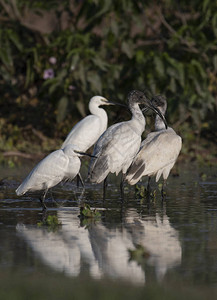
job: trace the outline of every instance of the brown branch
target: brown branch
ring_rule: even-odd
[[[18,151],[6,151],[8,152],[4,152],[3,155],[5,157],[14,156],[23,157],[21,158],[31,159],[35,160],[36,158],[44,156],[44,154],[43,153],[37,154],[31,154],[25,153]]]
[[[158,14],[163,25],[167,28],[170,33],[176,35],[180,40],[180,42],[188,47],[188,52],[196,53],[198,54],[200,53],[198,49],[190,42],[178,34],[171,25],[167,22],[162,13],[159,9],[157,9],[158,13]],[[208,58],[206,54],[204,53],[201,54],[206,61],[208,61]]]
[[[41,140],[43,141],[41,142],[44,142],[48,140],[48,138],[41,132],[33,128],[32,129],[33,134],[34,134]]]
[[[15,16],[12,10],[10,5],[9,4],[5,4],[7,3],[3,0],[0,0],[0,4],[1,4],[5,11],[9,16],[11,19],[15,19]]]
[[[21,21],[22,18],[21,17],[19,10],[18,11],[16,0],[11,0],[11,4],[13,9],[14,14],[19,21]]]
[[[4,22],[7,21],[5,22],[10,21],[10,18],[2,16],[0,16],[0,21]]]
[[[174,128],[178,128],[181,124],[185,123],[190,116],[191,118],[191,114],[189,113],[187,113],[183,118],[179,120],[174,124],[173,125]]]

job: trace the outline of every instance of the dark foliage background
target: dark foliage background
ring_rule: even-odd
[[[183,138],[184,144],[182,153],[188,157],[209,160],[216,157],[217,124],[216,120],[217,100],[217,1],[206,0],[182,1],[165,0],[157,1],[111,1],[93,0],[86,1],[66,0],[62,1],[52,0],[48,1],[32,0],[0,0],[0,148],[3,152],[14,150],[34,153],[57,149],[73,125],[88,113],[88,102],[93,95],[100,94],[114,101],[126,101],[127,94],[132,89],[147,89],[154,94],[162,93],[168,97],[168,121]],[[129,115],[115,107],[109,110],[110,123],[129,118]]]

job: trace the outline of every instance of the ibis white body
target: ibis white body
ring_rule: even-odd
[[[142,142],[140,150],[133,160],[132,164],[127,172],[126,180],[129,184],[134,185],[140,180],[142,176],[156,176],[156,183],[162,175],[164,180],[168,178],[170,171],[174,165],[177,159],[181,149],[182,145],[182,139],[173,129],[169,127],[166,129],[164,124],[161,118],[156,114],[155,125],[155,132],[151,132],[143,142]],[[155,96],[153,101],[155,106],[160,110],[163,115],[166,113],[167,103],[165,98],[161,96]]]
[[[68,179],[73,179],[78,173],[80,169],[81,162],[78,156],[74,151],[74,145],[68,145],[63,149],[57,150],[51,153],[38,163],[24,180],[18,188],[17,187],[16,194],[19,196],[25,194],[26,192],[33,191],[47,190],[55,186],[62,181]]]
[[[95,96],[90,99],[89,105],[89,109],[92,115],[89,115],[76,124],[69,133],[61,147],[62,148],[69,144],[77,145],[77,150],[86,152],[90,147],[94,145],[103,132],[107,129],[108,121],[108,117],[106,111],[98,106],[103,105],[109,105],[112,103],[103,97],[99,96]]]
[[[164,181],[168,178],[169,174],[175,163],[180,152],[182,145],[182,141],[181,137],[177,135],[173,129],[169,127],[168,129],[165,129],[158,132],[154,132],[150,133],[147,137],[142,143],[141,148],[139,152],[134,159],[132,164],[129,169],[126,178],[127,182],[132,185],[136,184],[143,176],[156,176],[156,183],[160,178],[162,174]]]
[[[98,158],[93,158],[90,165],[89,172],[90,181],[94,183],[99,183],[103,181],[107,176],[111,172],[117,174],[122,171],[124,175],[125,174],[140,147],[141,141],[141,135],[145,128],[145,119],[139,107],[139,103],[144,103],[138,99],[138,102],[134,101],[131,101],[129,106],[132,113],[132,119],[128,121],[115,124],[108,128],[102,135],[98,140],[94,147],[93,156],[96,156]],[[137,97],[136,93],[131,97]],[[144,94],[140,92],[142,96]]]

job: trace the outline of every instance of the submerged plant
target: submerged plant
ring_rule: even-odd
[[[129,254],[130,256],[129,260],[131,261],[133,260],[137,262],[138,264],[142,264],[146,259],[150,257],[150,254],[148,250],[142,245],[138,244],[138,246],[137,244],[134,250],[130,249],[128,249]]]
[[[140,186],[141,185],[137,185],[135,186],[136,190],[136,194],[137,196],[142,198],[143,199],[151,200],[150,199],[156,200],[156,190],[149,190],[142,185]]]
[[[136,184],[135,188],[136,190],[136,195],[142,198],[145,198],[145,192],[146,190],[144,186],[142,185],[140,186]]]
[[[50,229],[48,230],[55,231],[61,224],[61,222],[59,222],[58,217],[55,215],[50,215],[48,216],[40,222],[37,223],[38,228],[39,227],[46,226]]]
[[[101,217],[101,213],[95,209],[91,209],[90,205],[84,203],[80,208],[80,215],[78,217],[80,218],[81,222],[81,226],[85,226],[86,228],[94,222],[99,221],[100,217]]]
[[[79,217],[82,218],[86,218],[97,219],[101,217],[101,213],[95,209],[91,209],[90,205],[86,204],[82,204],[84,205],[80,207],[80,213]]]

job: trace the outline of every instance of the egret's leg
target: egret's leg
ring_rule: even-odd
[[[84,187],[84,183],[82,178],[79,172],[77,175],[77,189],[79,186],[79,182],[81,182],[82,187]]]
[[[42,214],[42,219],[43,225],[46,221],[47,217],[47,210],[45,209],[43,209]]]
[[[43,210],[46,210],[47,208],[45,204],[45,201],[46,195],[48,191],[48,189],[46,189],[44,193],[40,198],[40,201],[42,205]]]
[[[84,189],[84,183],[82,178],[79,172],[77,175],[77,187],[79,187],[79,183],[80,181],[82,186]]]
[[[79,185],[80,179],[78,175],[78,173],[76,177],[76,183],[78,189],[79,187]]]
[[[52,191],[51,187],[49,191],[50,192],[51,198],[52,201],[55,202]]]
[[[166,184],[166,180],[164,180],[163,183],[161,191],[161,195],[162,201],[165,201],[166,199],[166,193],[165,188]]]
[[[122,173],[121,174],[121,180],[120,185],[121,197],[123,201],[124,198],[124,183],[126,175]]]
[[[58,206],[59,205],[57,201],[55,200],[53,196],[52,189],[49,190],[50,193],[52,202],[53,202]]]
[[[103,200],[105,200],[106,193],[106,189],[108,184],[107,181],[107,177],[109,176],[106,176],[105,180],[104,178],[103,187]]]

